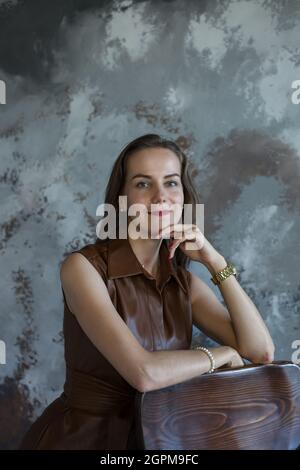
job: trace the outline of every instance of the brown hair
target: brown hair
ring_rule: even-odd
[[[119,231],[118,223],[119,215],[119,203],[118,199],[121,194],[122,189],[125,182],[125,178],[126,164],[129,156],[135,152],[143,149],[159,147],[168,149],[175,153],[179,159],[181,164],[181,180],[183,188],[184,198],[184,204],[192,204],[192,223],[195,223],[196,205],[199,201],[199,196],[194,186],[192,179],[192,164],[178,145],[173,141],[156,134],[146,134],[137,138],[130,142],[124,147],[113,165],[110,177],[105,192],[105,203],[112,204],[115,208],[117,217],[116,230],[118,235]],[[183,266],[185,269],[190,263],[190,258],[185,255],[181,250],[177,249],[173,259],[177,266]],[[184,208],[182,214],[182,220],[184,220]],[[103,241],[97,237],[97,242]]]

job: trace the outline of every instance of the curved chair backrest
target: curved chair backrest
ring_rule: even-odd
[[[137,441],[139,449],[167,450],[220,449],[245,450],[263,449],[267,450],[284,449],[296,449],[300,444],[300,366],[288,361],[275,361],[271,364],[259,365],[248,365],[233,369],[220,369],[211,374],[205,374],[185,382],[154,391],[136,394],[135,403]]]

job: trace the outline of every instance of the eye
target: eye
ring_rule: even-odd
[[[140,183],[139,181],[136,185],[136,187],[142,187],[138,185],[140,185],[143,184],[141,185],[146,184],[148,183],[142,181]],[[145,186],[141,186],[143,187]]]
[[[136,187],[142,188],[147,187],[143,185],[147,185],[150,184],[144,181],[141,181],[136,184]],[[172,187],[177,186],[178,186],[178,182],[174,180],[171,180],[166,183],[166,184]]]

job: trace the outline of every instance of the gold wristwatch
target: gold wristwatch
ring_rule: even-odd
[[[237,272],[235,267],[233,264],[229,263],[228,263],[226,267],[220,271],[214,274],[214,275],[211,279],[215,285],[219,285],[222,282],[228,277],[233,274],[236,277]]]

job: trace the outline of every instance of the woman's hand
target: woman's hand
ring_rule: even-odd
[[[222,257],[218,251],[212,246],[204,236],[197,225],[193,224],[172,224],[159,231],[161,237],[166,236],[171,236],[171,243],[169,247],[169,258],[173,257],[175,252],[178,247],[182,250],[184,254],[193,260],[201,263],[205,265],[210,263],[214,260]],[[224,268],[226,265],[225,261]]]
[[[231,368],[237,367],[244,366],[244,362],[242,358],[238,352],[233,348],[230,347],[231,353],[232,354],[229,362],[222,367],[226,367]]]
[[[215,369],[232,368],[244,366],[245,364],[242,358],[238,352],[233,348],[229,346],[222,346],[218,347],[208,348],[212,353],[214,357],[216,365]]]

